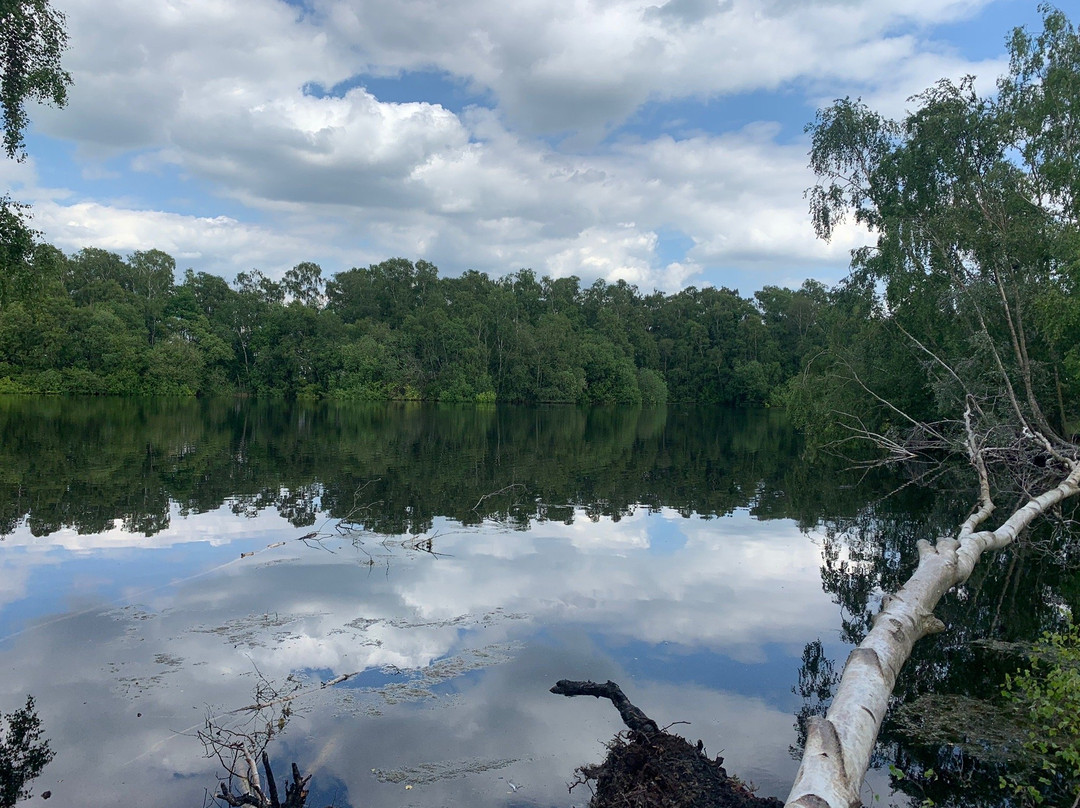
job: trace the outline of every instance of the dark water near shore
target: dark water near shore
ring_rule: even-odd
[[[32,692],[56,757],[33,786],[53,793],[49,806],[202,805],[220,770],[195,736],[210,715],[218,725],[241,720],[229,712],[252,703],[260,677],[280,688],[303,687],[293,715],[270,749],[282,775],[292,759],[314,775],[312,806],[571,806],[588,802],[584,789],[566,792],[576,766],[598,761],[620,721],[608,703],[552,696],[547,690],[558,678],[614,679],[652,717],[704,745],[763,793],[784,797],[795,771],[795,716],[817,699],[795,692],[815,652],[839,666],[879,600],[913,562],[915,539],[933,536],[967,509],[964,489],[925,491],[888,476],[855,477],[834,465],[810,465],[783,413],[671,408],[656,411],[39,399],[0,397],[0,712],[10,712]],[[900,686],[902,696],[936,689],[993,690],[995,673],[977,665],[965,649],[973,637],[1022,638],[1056,622],[1076,590],[1074,576],[1046,560],[1023,566],[1004,553],[942,609],[953,631],[926,645]],[[912,746],[886,732],[880,759],[918,768],[952,752]],[[881,770],[870,781],[884,804],[904,802]],[[959,804],[975,804],[961,768],[951,792]],[[331,689],[316,685],[343,674],[356,674]]]

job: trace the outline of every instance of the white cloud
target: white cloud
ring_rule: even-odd
[[[995,91],[997,78],[1008,70],[1008,61],[1005,57],[972,63],[950,56],[932,53],[922,53],[914,55],[900,64],[892,77],[870,86],[853,87],[851,95],[861,95],[866,104],[887,117],[899,120],[918,107],[918,100],[911,98],[944,78],[959,84],[966,76],[975,76],[975,90],[982,95],[990,95]],[[822,98],[821,104],[833,100]]]
[[[394,255],[428,258],[451,272],[472,267],[500,275],[526,265],[550,273],[626,279],[646,288],[672,289],[735,268],[744,287],[791,278],[793,265],[833,280],[843,273],[852,240],[823,244],[811,234],[802,193],[809,184],[804,144],[767,122],[728,132],[725,123],[685,138],[643,133],[635,140],[599,141],[647,102],[714,99],[781,88],[796,103],[817,103],[850,92],[897,113],[907,97],[942,75],[997,74],[1000,60],[969,64],[933,37],[933,26],[978,14],[985,2],[755,2],[751,0],[526,0],[508,8],[491,0],[462,0],[451,13],[432,0],[319,0],[303,8],[277,0],[138,2],[131,0],[72,0],[65,6],[72,38],[69,66],[76,79],[68,109],[35,112],[41,131],[76,143],[89,189],[51,192],[55,207],[42,211],[39,226],[65,249],[96,245],[122,250],[159,247],[201,268],[229,274],[255,265],[275,275],[301,260],[320,260],[329,272]],[[404,71],[423,71],[485,99],[484,104],[454,111],[424,100],[389,102],[358,86],[334,97],[318,97],[304,88],[331,88],[363,75],[397,76]],[[168,164],[198,198],[195,217],[164,197],[120,200],[94,194],[94,178],[116,182],[109,156],[127,158],[128,170],[152,174]],[[678,229],[694,244],[686,257],[662,254],[659,233]],[[223,218],[206,188],[227,199],[231,218]],[[539,136],[570,132],[559,144]]]
[[[0,607],[13,603],[25,597],[27,593],[27,587],[31,565],[25,563],[25,558],[14,562],[11,558],[12,554],[9,550],[4,556],[0,556]]]
[[[987,2],[906,3],[895,0],[870,5],[846,2],[696,2],[551,0],[515,3],[512,10],[490,0],[465,0],[449,16],[429,2],[399,2],[391,14],[383,4],[360,0],[325,0],[315,5],[332,23],[330,37],[343,46],[352,46],[384,71],[438,69],[492,91],[509,120],[529,131],[554,132],[604,129],[621,120],[646,100],[716,95],[775,88],[786,82],[846,75],[854,61],[861,76],[886,76],[919,46],[910,35],[893,36],[898,26],[925,26],[964,19]]]
[[[137,250],[153,248],[164,250],[174,257],[180,270],[191,267],[198,271],[214,272],[230,278],[238,272],[256,267],[278,276],[299,261],[311,258],[343,264],[348,260],[344,247],[337,249],[320,240],[318,232],[297,227],[288,232],[243,222],[226,216],[200,217],[157,210],[136,209],[92,202],[61,203],[52,200],[35,204],[33,225],[44,231],[49,241],[67,252],[93,246],[124,254]]]

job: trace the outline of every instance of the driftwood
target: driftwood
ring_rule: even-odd
[[[754,797],[751,788],[725,772],[721,755],[712,760],[706,755],[701,740],[694,747],[686,739],[668,733],[629,700],[618,685],[611,681],[602,684],[589,681],[560,680],[550,691],[555,694],[569,696],[587,695],[610,700],[619,713],[629,732],[619,734],[608,745],[608,755],[602,764],[579,767],[577,781],[569,787],[595,782],[595,789],[590,802],[590,808],[731,808],[783,808],[780,800]]]
[[[311,774],[304,776],[295,762],[291,766],[292,781],[285,779],[283,800],[266,750],[270,743],[284,728],[293,714],[292,701],[304,692],[294,680],[287,692],[260,674],[254,704],[219,716],[208,715],[204,729],[196,734],[203,744],[206,755],[219,761],[226,775],[213,795],[219,802],[234,808],[249,806],[256,808],[305,808]],[[327,687],[352,676],[347,674],[321,685]],[[242,716],[246,718],[221,724],[220,718]]]
[[[253,789],[253,793],[233,794],[225,782],[220,784],[220,792],[215,796],[234,808],[241,806],[253,806],[257,808],[305,808],[308,794],[308,783],[313,775],[302,776],[296,762],[292,763],[292,782],[285,781],[285,801],[281,803],[275,778],[266,752],[264,750],[261,756],[266,782],[266,793],[257,787]]]
[[[610,680],[603,684],[587,681],[560,680],[549,690],[554,694],[570,697],[585,695],[609,699],[618,711],[623,721],[631,731],[649,734],[660,732],[659,726],[642,711],[629,701],[619,686]]]

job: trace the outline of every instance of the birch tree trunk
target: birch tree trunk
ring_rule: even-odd
[[[977,510],[963,523],[956,538],[940,538],[934,543],[919,541],[919,560],[916,570],[899,591],[886,597],[869,633],[847,660],[837,692],[825,717],[813,716],[808,722],[804,755],[785,808],[853,808],[861,805],[860,789],[899,672],[919,639],[946,628],[932,613],[944,593],[967,580],[984,551],[1001,549],[1012,542],[1033,520],[1063,500],[1080,493],[1080,463],[1070,462],[1071,470],[1058,485],[1029,500],[995,530],[976,530],[994,511],[984,465],[978,455],[973,460],[980,474],[981,497]]]
[[[1060,10],[1041,4],[1042,31],[1015,28],[1007,39],[1009,70],[999,78],[993,96],[979,96],[971,76],[958,83],[942,80],[912,100],[918,108],[897,122],[845,98],[820,111],[811,127],[810,167],[820,180],[808,192],[815,233],[828,241],[847,216],[868,228],[875,243],[852,253],[859,283],[875,284],[886,293],[882,297],[881,323],[894,323],[906,335],[905,324],[923,326],[927,316],[969,322],[971,335],[930,329],[912,342],[929,358],[926,379],[937,403],[925,412],[948,412],[950,399],[967,402],[963,424],[966,442],[949,418],[931,425],[909,416],[858,378],[857,367],[846,375],[888,412],[877,424],[885,424],[898,416],[911,427],[907,437],[934,449],[968,456],[978,473],[979,504],[954,537],[919,544],[919,566],[899,592],[886,600],[865,640],[851,653],[834,701],[824,718],[811,719],[802,764],[787,804],[799,808],[850,808],[860,804],[858,792],[900,668],[917,640],[944,627],[932,614],[944,592],[968,579],[982,552],[1004,548],[1037,517],[1080,490],[1080,447],[1070,432],[1064,405],[1057,430],[1045,418],[1045,369],[1056,369],[1058,352],[1075,347],[1076,336],[1052,337],[1043,311],[1048,291],[1073,305],[1073,274],[1060,274],[1075,256],[1075,237],[1080,233],[1080,32]],[[1045,490],[1013,513],[996,530],[980,529],[993,512],[987,463],[1013,478],[1009,484],[1027,492],[1032,479],[1050,479]],[[878,428],[874,419],[850,418],[856,437],[868,440],[896,458],[914,457],[906,438],[896,438],[897,429]],[[976,440],[971,420],[980,420],[984,434]]]

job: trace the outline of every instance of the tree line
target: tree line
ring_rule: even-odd
[[[644,293],[624,281],[583,284],[577,277],[538,277],[527,268],[496,280],[477,270],[446,278],[431,263],[397,258],[325,277],[317,263],[301,262],[276,282],[257,270],[240,273],[231,285],[218,275],[188,269],[178,283],[174,258],[159,250],[137,251],[126,257],[91,247],[69,256],[49,244],[39,244],[0,270],[0,392],[188,396],[242,395],[379,400],[657,405],[668,401],[744,405],[789,404],[801,425],[826,437],[843,422],[842,413],[858,413],[865,423],[886,428],[897,416],[876,397],[887,392],[891,405],[919,419],[932,420],[953,404],[954,392],[910,333],[933,334],[924,344],[950,355],[969,354],[972,369],[986,364],[987,341],[1009,341],[1010,322],[989,316],[973,330],[967,308],[999,293],[992,279],[973,281],[962,297],[933,292],[933,277],[888,278],[856,272],[832,289],[811,279],[795,290],[768,285],[748,298],[729,288],[690,287],[674,294]],[[1073,422],[1080,376],[1073,274],[1046,274],[1040,282],[1013,290],[1013,308],[1025,318],[1026,376],[1041,397],[1054,403],[1048,415],[1062,431]]]
[[[0,391],[130,395],[206,395],[225,394],[356,399],[655,405],[666,401],[765,404],[826,344],[830,315],[838,310],[836,294],[812,280],[796,291],[769,286],[748,299],[727,288],[689,288],[675,294],[645,293],[622,281],[583,286],[578,278],[539,278],[528,269],[497,279],[475,271],[444,278],[431,263],[398,258],[324,277],[318,264],[300,263],[276,282],[258,271],[241,272],[232,284],[213,274],[188,270],[177,283],[174,258],[159,250],[137,251],[127,257],[92,247],[68,256],[49,244],[40,244],[20,260],[8,262],[0,275]]]

